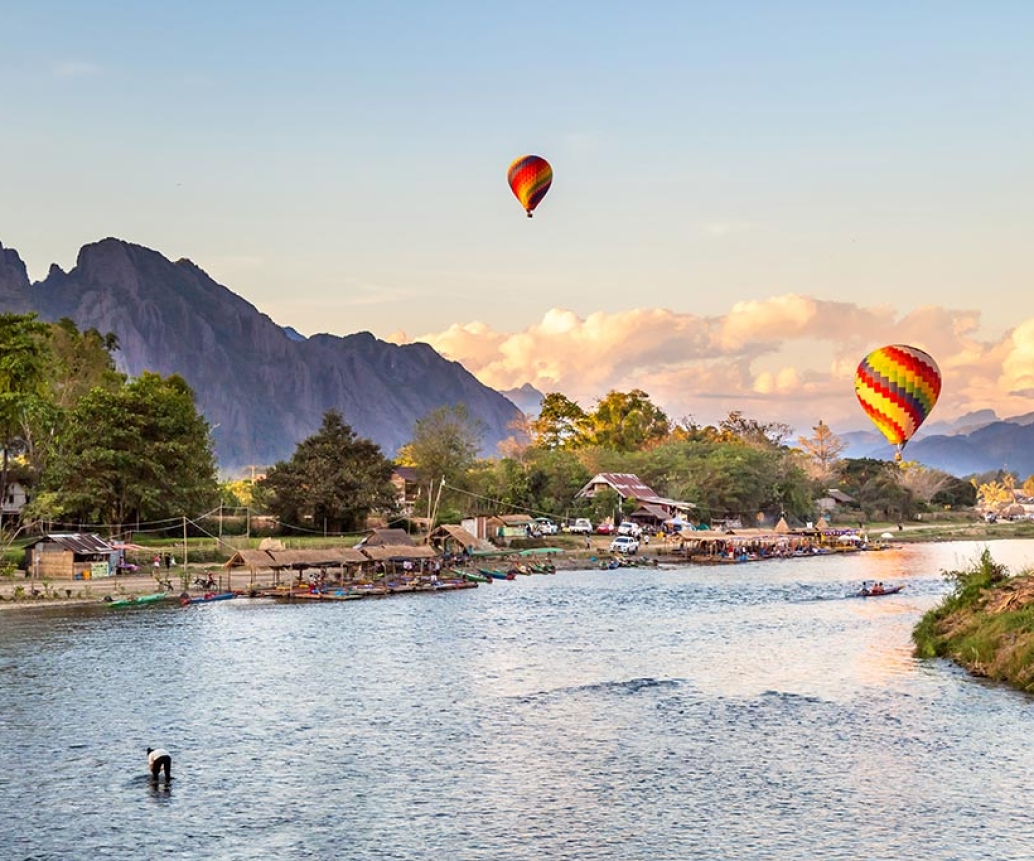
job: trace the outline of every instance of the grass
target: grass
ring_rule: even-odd
[[[995,563],[989,549],[985,549],[968,568],[944,572],[945,578],[953,584],[953,590],[937,607],[925,614],[912,632],[917,656],[926,658],[939,657],[951,659],[972,673],[999,681],[1028,692],[1034,692],[1034,572],[1023,572],[1011,578],[1005,566]],[[1008,600],[994,601],[999,596]]]

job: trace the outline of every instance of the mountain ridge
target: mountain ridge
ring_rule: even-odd
[[[321,334],[306,339],[280,326],[245,299],[212,279],[188,258],[172,261],[152,249],[111,237],[81,247],[74,267],[68,272],[53,264],[44,280],[31,284],[17,251],[0,246],[0,310],[18,313],[34,311],[47,322],[69,317],[80,327],[115,333],[121,346],[114,356],[118,369],[132,376],[148,371],[182,375],[195,391],[198,406],[211,424],[221,471],[233,471],[255,464],[267,466],[290,457],[296,444],[317,430],[327,409],[337,409],[358,434],[374,440],[390,457],[411,438],[413,423],[435,408],[462,403],[484,425],[483,453],[492,453],[497,443],[509,436],[520,411],[502,395],[480,383],[458,363],[445,359],[426,344],[394,345],[363,332],[344,336]]]

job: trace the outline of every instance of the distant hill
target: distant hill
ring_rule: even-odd
[[[1022,479],[1034,473],[1034,413],[1001,420],[992,410],[983,410],[952,421],[942,421],[920,431],[906,447],[903,457],[960,476],[1002,469],[1017,472]],[[848,445],[842,456],[856,458],[869,457],[888,460],[894,457],[894,448],[876,431],[855,431],[837,435]]]
[[[16,252],[0,245],[0,312],[36,312],[46,321],[69,317],[80,327],[115,333],[121,346],[115,357],[121,371],[135,376],[147,369],[162,374],[180,373],[194,389],[200,409],[211,423],[220,469],[231,473],[249,465],[267,466],[291,456],[297,443],[317,430],[327,409],[337,408],[357,433],[378,443],[389,457],[410,440],[414,421],[436,408],[462,403],[485,425],[483,453],[494,454],[497,443],[513,434],[510,426],[520,412],[507,398],[483,385],[458,363],[446,360],[426,344],[393,345],[364,332],[343,337],[321,334],[307,338],[281,327],[188,260],[170,261],[156,251],[111,238],[81,248],[75,267],[67,273],[54,265],[44,281],[30,284],[25,266]]]
[[[521,388],[506,390],[500,392],[513,403],[526,415],[532,417],[537,417],[540,411],[544,394],[526,382]]]

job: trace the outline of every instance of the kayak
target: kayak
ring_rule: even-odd
[[[492,578],[479,573],[472,572],[461,569],[454,569],[455,573],[467,581],[478,583],[492,583]]]
[[[864,588],[854,594],[858,597],[881,597],[896,594],[902,591],[905,585],[897,585],[895,586],[884,587],[882,591],[873,592],[870,589]]]
[[[504,580],[514,580],[516,577],[516,573],[510,571],[504,572],[496,569],[478,568],[479,573],[483,576],[489,577],[493,579]]]
[[[182,606],[232,599],[236,596],[234,592],[224,592],[222,593],[206,593],[202,595],[192,597],[187,595],[181,596],[180,601]]]
[[[123,608],[149,604],[159,602],[165,600],[168,596],[165,592],[119,599],[103,602],[110,608]]]

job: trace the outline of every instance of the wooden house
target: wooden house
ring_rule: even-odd
[[[640,479],[637,475],[628,473],[599,473],[581,488],[575,498],[593,499],[597,494],[606,490],[612,490],[625,502],[633,501],[638,505],[630,517],[642,526],[656,526],[672,517],[679,517],[690,520],[697,506],[693,503],[662,497]]]
[[[96,534],[88,533],[53,533],[41,537],[26,547],[25,565],[28,572],[37,579],[70,580],[83,580],[114,576],[121,552]]]

